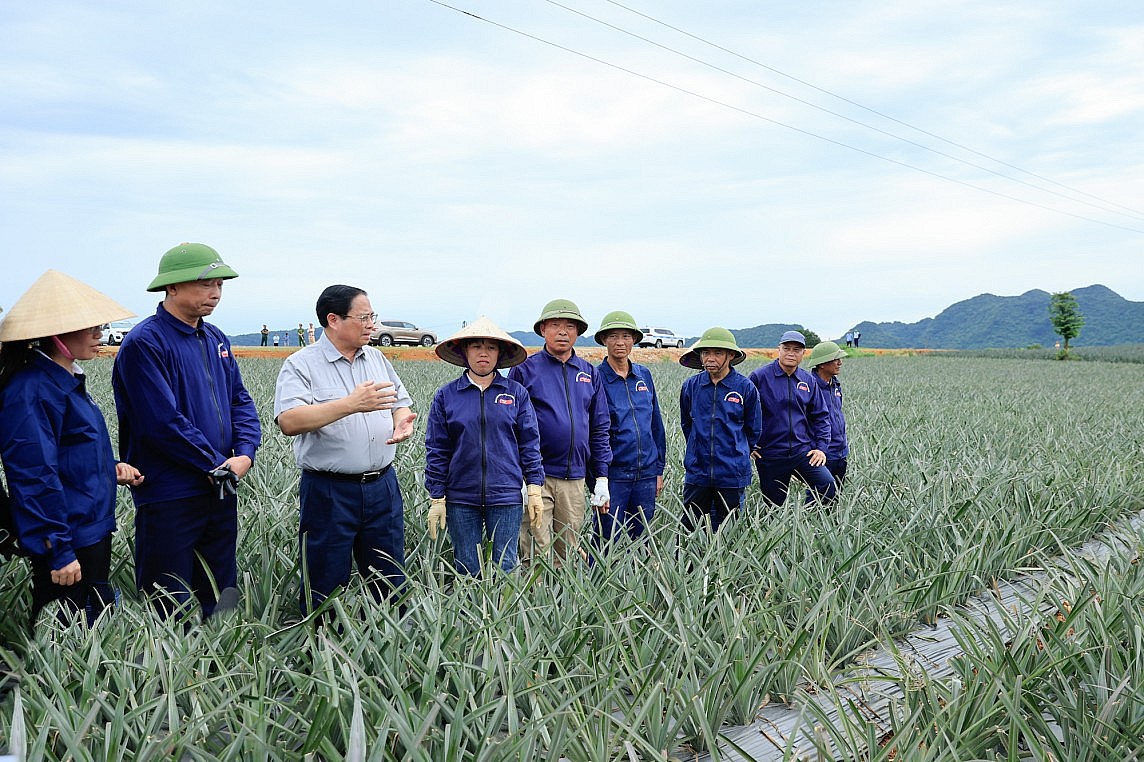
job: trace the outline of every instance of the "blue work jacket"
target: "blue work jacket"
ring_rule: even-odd
[[[849,452],[845,418],[842,410],[843,394],[840,382],[836,376],[829,382],[824,381],[818,374],[812,371],[811,374],[818,384],[819,390],[828,412],[828,416],[830,424],[830,443],[824,452],[830,461],[846,458]]]
[[[446,497],[448,502],[479,507],[522,503],[521,487],[523,483],[543,485],[544,477],[535,412],[527,391],[519,383],[495,374],[489,388],[483,391],[463,373],[460,378],[439,388],[430,406],[426,431],[425,485],[432,498]]]
[[[612,458],[609,468],[610,480],[635,481],[662,475],[665,467],[666,435],[652,373],[644,366],[630,362],[627,378],[621,377],[605,360],[597,367],[607,397],[610,414],[610,443]]]
[[[201,320],[195,328],[171,316],[160,303],[155,314],[143,320],[125,335],[113,368],[112,381],[119,421],[120,457],[140,470],[146,480],[132,491],[138,505],[210,494],[213,488],[206,474],[231,457],[245,455],[253,460],[261,439],[261,427],[254,403],[244,386],[228,340],[218,328]]]
[[[593,476],[608,476],[612,456],[609,441],[610,416],[607,399],[600,377],[594,367],[573,353],[566,363],[551,355],[546,349],[542,349],[509,371],[509,378],[521,384],[528,392],[536,412],[544,470],[547,476],[567,480],[585,478],[590,467]]]
[[[34,352],[28,365],[11,377],[0,398],[0,452],[11,497],[12,515],[20,545],[31,554],[46,557],[52,569],[59,569],[76,560],[74,550],[98,543],[116,529],[114,512],[116,483],[115,460],[103,415],[87,393],[83,374],[72,374],[40,352]]]
[[[684,462],[686,483],[713,488],[745,488],[751,484],[753,473],[750,452],[761,431],[761,412],[757,389],[741,374],[732,367],[727,377],[715,384],[707,372],[701,372],[687,379],[681,387],[680,396],[681,427],[686,439]]]
[[[758,391],[763,413],[763,431],[755,447],[763,459],[781,459],[804,455],[815,449],[827,453],[831,436],[829,414],[815,378],[809,371],[799,367],[789,377],[776,360],[754,370],[748,377]]]

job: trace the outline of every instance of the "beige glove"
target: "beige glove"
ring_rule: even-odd
[[[527,485],[527,504],[530,526],[534,529],[539,529],[541,525],[541,517],[543,509],[543,501],[541,496],[542,488],[540,485],[530,485]]]
[[[431,498],[430,507],[428,513],[428,531],[431,540],[436,540],[438,531],[445,528],[446,524],[446,500],[443,496],[442,498]]]

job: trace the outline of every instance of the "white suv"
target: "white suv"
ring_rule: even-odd
[[[666,346],[671,347],[684,348],[684,339],[676,335],[671,330],[660,328],[642,328],[643,337],[638,346],[641,347],[651,347],[662,348]]]
[[[113,346],[117,346],[122,343],[124,335],[129,332],[133,324],[125,321],[119,321],[108,324],[105,324],[102,328],[102,333],[101,344]]]

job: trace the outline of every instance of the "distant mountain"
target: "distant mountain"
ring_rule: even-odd
[[[861,333],[861,346],[887,348],[979,349],[990,348],[1019,348],[1034,345],[1052,347],[1059,338],[1054,334],[1048,313],[1050,293],[1039,289],[1008,297],[984,294],[953,304],[936,316],[913,323],[889,322],[885,323],[863,322],[855,326]],[[1078,337],[1069,343],[1073,346],[1105,346],[1138,342],[1144,340],[1144,302],[1133,302],[1125,299],[1102,284],[1071,290],[1086,321]]]
[[[1059,337],[1054,335],[1048,312],[1050,293],[1038,289],[1016,296],[981,295],[953,304],[936,316],[913,323],[864,321],[855,327],[861,331],[861,346],[885,348],[954,349],[1020,348],[1036,345],[1052,348]],[[1101,284],[1072,290],[1086,322],[1079,337],[1071,342],[1072,346],[1108,346],[1144,342],[1144,302],[1130,302]],[[731,330],[741,348],[773,348],[785,330],[803,330],[802,326],[790,324],[764,324],[749,328]],[[532,331],[515,331],[510,334],[527,347],[541,347],[544,341]],[[258,346],[261,337],[258,332],[229,337],[235,346]],[[287,345],[297,345],[295,329],[271,331],[285,338]],[[576,346],[586,347],[596,346],[593,333],[579,337]],[[699,337],[686,337],[686,345],[691,346]]]

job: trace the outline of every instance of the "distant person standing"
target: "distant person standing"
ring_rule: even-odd
[[[812,349],[807,361],[818,384],[829,414],[830,428],[830,439],[826,451],[826,467],[831,473],[839,489],[845,480],[849,450],[845,419],[842,408],[843,396],[842,387],[838,377],[846,352],[830,341],[822,341]],[[808,500],[814,497],[808,493]]]
[[[278,347],[280,342],[279,335],[280,334],[275,333],[273,337],[273,345],[274,347]]]
[[[763,414],[763,431],[753,451],[763,496],[774,506],[781,506],[787,497],[790,479],[796,475],[807,485],[817,498],[829,503],[835,499],[836,487],[832,474],[825,466],[831,436],[829,414],[818,384],[811,373],[799,367],[805,351],[805,338],[800,332],[791,330],[782,335],[776,360],[753,371],[749,377],[758,391]]]
[[[595,524],[597,542],[601,549],[623,532],[634,540],[643,534],[654,516],[657,498],[663,489],[666,446],[666,435],[652,374],[646,367],[631,362],[630,353],[643,337],[631,315],[621,310],[606,315],[594,337],[596,342],[606,347],[606,358],[598,366],[610,412],[610,443],[612,458],[609,470],[610,508],[597,514]]]
[[[558,298],[546,304],[534,326],[534,332],[545,340],[543,348],[509,371],[509,378],[521,384],[529,392],[537,416],[545,478],[542,494],[543,506],[539,522],[520,528],[520,559],[527,563],[536,555],[553,553],[553,562],[557,567],[580,553],[580,536],[585,519],[585,498],[586,476],[590,469],[596,480],[589,503],[598,512],[606,512],[610,501],[608,478],[612,456],[609,441],[610,418],[607,399],[598,370],[575,354],[574,345],[578,337],[587,331],[588,325],[573,302]]]
[[[309,345],[315,343],[315,328],[312,322],[309,325],[307,332],[307,341]]]
[[[848,348],[853,346],[854,334],[851,330],[845,333],[845,341]]]
[[[853,345],[856,349],[859,345],[859,341],[861,336],[861,331],[855,330],[853,337]]]
[[[268,344],[269,334],[269,330],[266,324],[264,324],[261,330],[261,346],[266,347]]]
[[[224,281],[238,277],[211,246],[185,242],[165,253],[147,290],[166,294],[155,312],[126,333],[112,370],[112,384],[119,418],[120,457],[138,467],[148,479],[132,489],[136,510],[136,576],[140,591],[153,597],[157,611],[165,617],[176,613],[196,596],[204,618],[238,603],[236,552],[238,526],[236,489],[251,468],[262,437],[258,413],[245,387],[228,339],[219,328],[204,320],[220,303]]]
[[[712,327],[678,360],[682,366],[703,371],[684,381],[680,393],[680,423],[686,441],[684,458],[685,478],[683,493],[684,510],[682,520],[686,529],[692,531],[707,524],[715,532],[743,506],[746,489],[752,482],[751,449],[762,431],[762,416],[757,389],[733,367],[745,360],[746,353],[739,349],[733,334],[723,327]]]
[[[350,580],[353,563],[376,601],[397,598],[405,585],[403,500],[393,466],[398,444],[413,435],[416,414],[411,410],[413,402],[390,362],[377,349],[367,346],[376,316],[365,290],[340,284],[326,287],[316,301],[316,313],[323,330],[320,340],[290,355],[281,368],[275,387],[274,419],[283,434],[293,438],[293,450],[301,472],[299,542],[303,613],[308,613]]]
[[[525,483],[531,521],[538,523],[542,509],[542,490],[545,479],[534,407],[526,390],[516,382],[497,373],[497,369],[514,367],[528,356],[522,344],[484,317],[466,326],[434,349],[440,359],[465,369],[460,377],[439,387],[431,405],[426,428],[425,486],[431,496],[427,527],[433,540],[441,527],[447,527],[452,543],[455,569],[462,574],[481,577],[481,548],[490,541],[493,561],[507,572],[517,566],[519,537],[522,521],[521,485]]]
[[[299,322],[297,330],[297,344],[300,348],[306,346],[306,333],[303,324]]]

